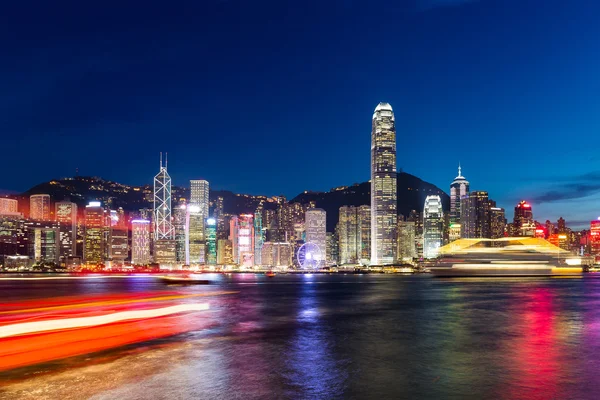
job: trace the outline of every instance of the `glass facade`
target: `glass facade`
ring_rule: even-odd
[[[441,199],[438,195],[426,196],[423,214],[423,258],[435,258],[438,254],[438,249],[442,246],[444,227],[444,218]]]
[[[146,265],[150,263],[150,220],[132,220],[132,247],[131,262],[135,265]]]
[[[469,193],[470,188],[469,183],[461,173],[461,168],[459,164],[458,171],[458,175],[451,184],[450,189],[450,206],[449,221],[450,225],[455,224],[460,224],[461,218],[461,198],[465,196]]]
[[[379,103],[375,110],[372,120],[371,151],[371,261],[373,265],[390,264],[395,261],[397,220],[397,183],[396,160],[396,140],[395,119],[392,107],[387,103]]]
[[[174,239],[174,230],[171,219],[172,217],[171,184],[171,180],[166,167],[162,165],[162,153],[161,158],[160,172],[154,177],[154,209],[153,213],[154,217],[154,230],[155,240],[170,240]]]
[[[83,258],[85,263],[96,264],[104,262],[105,248],[106,245],[104,232],[106,224],[105,225],[106,220],[105,211],[99,202],[91,202],[86,207],[84,211],[84,218],[85,222],[84,227],[85,231],[84,236],[84,251]]]
[[[55,210],[56,220],[60,226],[60,258],[68,258],[76,255],[77,216],[77,205],[73,202],[57,202],[55,205]]]
[[[324,209],[313,208],[307,210],[305,214],[305,225],[306,233],[305,242],[314,244],[319,248],[320,252],[318,252],[321,258],[317,262],[319,267],[324,266],[326,258],[327,237],[326,236],[326,213]]]
[[[217,243],[216,222],[215,218],[210,218],[206,220],[206,263],[209,265],[217,265]]]
[[[197,205],[200,207],[200,212],[204,215],[204,219],[209,217],[209,182],[205,180],[190,180],[190,204]]]
[[[35,220],[46,221],[50,221],[50,195],[46,194],[37,194],[30,196],[30,219]]]

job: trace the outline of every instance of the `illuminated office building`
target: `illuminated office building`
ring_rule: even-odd
[[[338,250],[337,235],[333,232],[326,232],[326,266],[334,265],[338,263]]]
[[[77,226],[77,205],[69,201],[62,201],[55,204],[55,212],[56,220],[59,224],[60,236],[60,259],[67,259],[76,256]]]
[[[390,264],[395,262],[397,218],[397,187],[396,156],[396,140],[395,119],[392,107],[387,103],[382,102],[376,107],[372,120],[371,165],[371,263],[375,265]]]
[[[153,240],[154,250],[154,261],[160,265],[165,265],[170,266],[176,264],[177,255],[176,248],[176,243],[174,239],[174,228],[172,222],[172,218],[171,179],[167,171],[167,161],[165,156],[165,165],[163,166],[161,152],[160,167],[160,171],[154,178],[154,185],[153,196],[154,200],[153,205],[154,241]]]
[[[458,175],[451,184],[450,189],[450,210],[449,221],[450,225],[455,224],[460,224],[461,220],[461,198],[465,196],[469,193],[469,183],[466,179],[461,173],[461,168],[459,164],[458,171]]]
[[[117,211],[111,211],[109,243],[109,259],[118,264],[122,264],[129,258],[129,237],[128,226],[122,207]]]
[[[50,195],[46,194],[37,194],[30,196],[30,219],[34,220],[49,221],[50,219]]]
[[[0,256],[20,255],[25,256],[28,254],[28,242],[27,231],[25,225],[25,221],[19,214],[0,214]]]
[[[84,211],[84,248],[83,259],[85,263],[92,264],[98,264],[104,262],[105,248],[106,245],[104,233],[106,224],[106,218],[105,211],[100,202],[92,201],[86,207]]]
[[[187,241],[188,246],[187,255],[187,260],[186,264],[191,265],[195,264],[198,265],[202,265],[206,263],[206,255],[205,220],[204,215],[200,206],[196,204],[190,204],[187,208],[187,230],[188,234]]]
[[[321,259],[317,260],[319,267],[324,266],[326,258],[326,214],[325,210],[318,208],[311,208],[306,211],[305,216],[305,225],[306,233],[305,242],[309,242],[314,244],[319,247]]]
[[[211,265],[217,265],[217,243],[216,222],[216,218],[208,218],[206,221],[205,233],[206,239],[206,264]]]
[[[535,235],[535,231],[536,227],[534,222],[532,210],[532,206],[527,202],[523,200],[515,207],[513,225],[514,233],[518,236],[532,237]]]
[[[596,256],[600,256],[600,216],[597,220],[591,221],[590,226],[590,250],[591,254]]]
[[[357,256],[358,262],[362,265],[369,265],[371,261],[371,229],[372,231],[371,222],[371,208],[367,205],[357,206]]]
[[[178,264],[183,264],[187,262],[186,258],[187,242],[187,208],[186,204],[180,204],[174,208],[173,213],[173,220],[174,234],[176,249],[176,260]]]
[[[25,223],[28,239],[28,256],[36,262],[49,262],[58,264],[60,251],[60,235],[58,223],[49,221],[29,221]]]
[[[264,235],[265,233],[263,229],[263,217],[262,219],[263,211],[263,207],[261,203],[257,208],[254,214],[254,233],[255,237],[254,244],[254,261],[255,265],[262,265],[262,247],[265,240]]]
[[[411,210],[406,220],[415,224],[415,245],[418,259],[423,257],[423,222],[422,213],[416,210]]]
[[[232,241],[228,239],[218,239],[217,244],[217,265],[234,265],[233,252],[233,248]]]
[[[187,205],[183,199],[182,202],[173,208],[173,226],[176,254],[176,260],[178,264],[186,264],[187,238]]]
[[[14,199],[4,198],[0,198],[0,215],[9,215],[18,213],[18,201]]]
[[[358,259],[358,219],[356,207],[350,206],[342,206],[339,210],[338,235],[339,233],[339,261],[340,265],[349,264],[357,264],[359,260]]]
[[[233,216],[230,221],[230,238],[233,248],[233,259],[234,263],[244,267],[250,267],[254,266],[254,236],[253,215],[249,214],[243,214],[239,216]]]
[[[459,223],[451,223],[448,229],[449,242],[452,242],[461,238],[461,224]]]
[[[171,179],[167,171],[167,165],[162,165],[162,154],[161,152],[160,171],[154,178],[154,209],[153,213],[154,221],[154,230],[155,240],[174,240],[174,231],[171,219],[172,215],[171,208]]]
[[[492,239],[501,238],[505,236],[506,221],[505,212],[504,208],[494,207],[490,207],[490,236]]]
[[[423,216],[423,258],[435,258],[438,254],[438,249],[442,246],[444,227],[444,219],[441,198],[437,195],[431,195],[426,197],[425,202]]]
[[[200,211],[203,215],[205,219],[209,217],[209,182],[205,180],[190,180],[190,204],[194,205],[198,205],[200,207]]]
[[[292,265],[293,261],[293,253],[294,255],[293,247],[291,243],[283,243],[265,242],[262,247],[263,261],[263,265],[269,267],[288,267]]]
[[[490,223],[490,209],[492,204],[489,199],[487,191],[474,191],[462,197],[461,202],[461,238],[491,238]]]
[[[398,261],[401,262],[408,263],[412,262],[414,258],[417,258],[417,252],[415,240],[415,230],[416,232],[415,222],[409,221],[398,221]]]
[[[567,231],[566,222],[564,218],[562,217],[560,217],[557,222],[557,225],[558,233],[566,233]]]
[[[151,222],[148,220],[141,219],[131,220],[132,230],[132,242],[131,261],[133,265],[145,265],[149,264],[151,260],[150,253],[150,226]]]

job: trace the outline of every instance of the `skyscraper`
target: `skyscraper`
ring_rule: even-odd
[[[233,249],[233,261],[240,266],[249,267],[254,266],[254,236],[253,215],[249,214],[242,214],[241,216],[232,216],[230,223],[230,238]]]
[[[187,254],[187,264],[206,264],[205,245],[205,220],[204,215],[200,206],[196,204],[190,204],[187,208],[187,228],[188,234],[187,241],[188,245]]]
[[[58,263],[59,259],[59,228],[57,222],[45,221],[29,221],[25,223],[28,239],[28,249],[29,257],[38,262],[47,262]]]
[[[482,191],[474,191],[461,198],[461,238],[491,238],[490,221],[490,213],[491,203],[488,197],[488,192]]]
[[[450,224],[460,224],[461,218],[461,198],[469,193],[469,183],[461,173],[461,167],[459,163],[458,171],[458,175],[450,185],[450,211],[449,220]]]
[[[50,195],[46,194],[37,194],[30,196],[30,219],[34,220],[49,221],[50,219]]]
[[[161,152],[160,171],[154,178],[154,204],[153,202],[154,209],[153,213],[154,225],[154,261],[161,265],[172,265],[176,263],[176,244],[174,238],[174,228],[172,222],[171,182],[171,178],[167,172],[167,161],[165,156],[165,165],[163,166]]]
[[[86,207],[84,211],[84,227],[85,231],[84,236],[84,249],[83,258],[85,263],[92,264],[98,264],[104,261],[105,250],[106,244],[104,234],[106,223],[105,211],[99,201],[91,201]]]
[[[111,211],[111,217],[109,255],[110,259],[116,264],[123,264],[128,257],[129,245],[128,247],[129,236],[128,227],[123,210],[121,207],[118,212]]]
[[[371,154],[371,263],[375,265],[388,264],[395,262],[397,218],[397,187],[396,156],[396,140],[395,119],[392,107],[387,103],[381,102],[376,108],[372,117]]]
[[[505,211],[503,208],[495,207],[490,207],[490,237],[493,239],[504,237],[504,235],[506,224]]]
[[[438,249],[442,246],[444,227],[444,221],[441,198],[437,195],[431,195],[426,197],[424,206],[423,219],[423,258],[435,258],[438,254]]]
[[[515,206],[514,213],[513,228],[517,236],[533,237],[535,234],[535,224],[533,218],[532,207],[527,201],[523,200]]]
[[[135,265],[146,265],[150,263],[150,220],[137,219],[131,221],[132,227],[132,251],[131,262]]]
[[[207,218],[206,221],[205,233],[206,239],[206,264],[211,265],[217,265],[217,243],[216,222],[216,218]]]
[[[254,233],[255,237],[254,244],[254,261],[255,265],[262,265],[262,249],[264,241],[263,220],[262,216],[263,214],[263,207],[262,202],[255,211],[254,216]]]
[[[411,221],[398,221],[398,261],[403,262],[412,262],[413,259],[417,257],[417,253],[415,239],[415,235],[416,229],[415,222]]]
[[[190,180],[190,204],[198,205],[200,207],[200,211],[203,215],[205,219],[209,217],[209,182],[205,180]]]
[[[326,247],[326,265],[328,266],[332,265],[337,264],[338,260],[338,250],[337,235],[332,232],[327,232],[326,235],[327,240]]]
[[[325,266],[327,241],[326,232],[326,214],[325,210],[318,208],[311,208],[306,211],[305,216],[306,237],[305,242],[309,242],[317,245],[320,251],[321,259],[317,261],[319,267]]]
[[[162,161],[162,154],[161,152],[160,169],[159,173],[154,178],[154,234],[156,240],[174,240],[174,231],[171,219],[172,215],[171,208],[171,179],[167,171],[167,167],[166,160],[164,167]]]
[[[187,242],[187,206],[184,202],[174,208],[173,213],[174,217],[173,218],[174,235],[176,247],[176,258],[177,262],[183,264],[187,262],[186,258]]]
[[[596,220],[591,221],[590,226],[590,253],[595,256],[600,256],[600,217]]]
[[[339,210],[338,232],[339,236],[339,262],[341,265],[346,264],[353,264],[358,263],[358,224],[356,208],[352,206],[342,206]]]
[[[9,214],[14,214],[18,212],[18,201],[14,199],[4,198],[0,198],[0,215]]]
[[[77,223],[77,205],[69,201],[62,201],[55,204],[55,212],[56,220],[59,224],[60,240],[60,258],[64,260],[68,258],[76,256]]]
[[[357,208],[357,257],[360,264],[365,265],[370,264],[371,260],[371,208],[367,205],[362,205]]]

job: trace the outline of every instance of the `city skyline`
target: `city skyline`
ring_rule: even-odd
[[[190,8],[189,13],[207,23],[174,15],[179,30],[166,23],[148,33],[139,21],[162,21],[162,14],[148,7],[131,23],[137,8],[125,5],[120,15],[112,16],[113,28],[98,25],[97,10],[83,9],[77,24],[66,14],[50,7],[40,13],[57,22],[50,27],[41,22],[33,31],[8,21],[7,54],[12,63],[2,66],[1,80],[6,86],[2,127],[9,148],[6,162],[16,165],[27,159],[20,173],[4,178],[0,190],[21,192],[44,180],[78,173],[133,184],[148,184],[147,171],[155,168],[154,154],[164,150],[172,154],[170,170],[176,186],[186,186],[188,180],[202,178],[221,188],[239,193],[291,196],[306,190],[325,191],[332,187],[368,180],[368,119],[374,105],[383,100],[395,108],[400,144],[404,150],[397,167],[446,190],[459,161],[474,190],[485,190],[507,211],[523,198],[536,205],[536,214],[544,220],[562,216],[576,226],[583,226],[597,214],[599,163],[595,150],[599,140],[595,134],[600,123],[594,112],[598,81],[593,36],[597,28],[592,16],[600,12],[600,4],[546,2],[542,10],[535,1],[520,2],[478,1],[422,1],[389,7],[389,17],[399,22],[357,34],[350,26],[370,20],[376,12],[360,1],[344,5],[304,3],[302,13],[294,5],[263,2],[250,6],[237,1],[213,2]],[[223,146],[222,121],[228,121],[226,137],[240,144],[259,161],[248,164],[243,157],[229,157],[229,147]],[[117,148],[130,149],[125,159],[110,152],[81,150],[99,144],[98,137],[115,138]],[[230,25],[247,19],[254,21],[250,35],[239,37],[225,33]],[[392,67],[363,62],[389,48]],[[286,25],[305,26],[310,34],[276,35]],[[305,68],[295,54],[302,49],[318,68]],[[477,37],[455,29],[464,25],[476,27]],[[536,15],[536,26],[519,23],[526,15]],[[23,134],[39,145],[19,146]],[[53,163],[46,162],[45,149],[55,149]],[[5,15],[22,11],[20,4],[11,4]],[[308,153],[315,163],[292,163],[288,160],[305,159]],[[513,143],[524,144],[519,157],[514,155]],[[21,51],[27,39],[39,45]],[[152,139],[169,133],[169,143]],[[269,179],[261,179],[256,171],[269,171]],[[320,15],[336,16],[324,23]],[[217,37],[213,44],[204,37]]]

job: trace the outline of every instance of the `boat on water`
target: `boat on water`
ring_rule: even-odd
[[[484,239],[460,239],[440,248],[438,259],[428,268],[432,274],[440,277],[535,276],[581,275],[584,271],[581,258],[540,238],[516,237],[518,238]]]
[[[164,283],[169,284],[210,284],[211,282],[205,279],[200,279],[199,274],[189,274],[191,275],[173,276],[161,276],[160,278]]]
[[[276,276],[276,272],[271,270],[267,271],[265,275],[268,277],[272,277]]]

